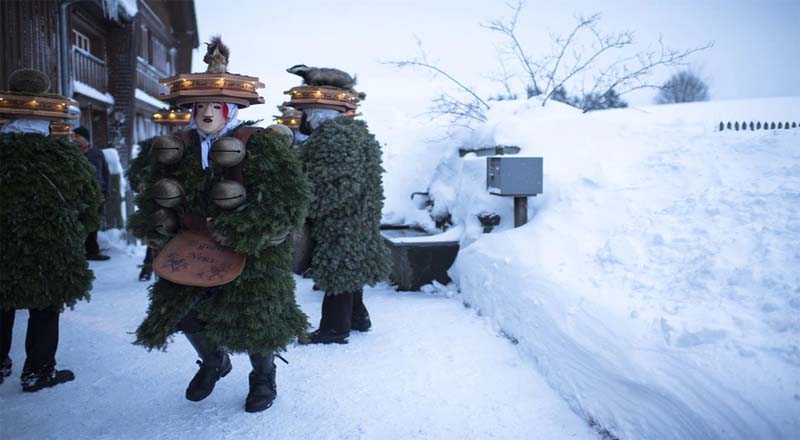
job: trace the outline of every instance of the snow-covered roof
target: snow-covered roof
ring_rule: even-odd
[[[130,17],[134,17],[138,13],[138,9],[137,0],[117,0],[120,8],[121,6],[125,11]],[[106,0],[109,1],[114,1],[112,0]]]
[[[137,0],[103,0],[104,11],[107,17],[113,20],[128,19],[135,17],[138,13],[138,9]],[[123,12],[122,16],[119,12]]]

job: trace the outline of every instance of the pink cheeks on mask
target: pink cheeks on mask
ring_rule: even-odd
[[[213,134],[225,127],[228,117],[228,106],[223,103],[210,102],[208,103],[196,103],[193,110],[195,122],[198,130],[206,134]]]

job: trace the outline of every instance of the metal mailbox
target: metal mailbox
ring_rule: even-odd
[[[487,157],[487,189],[492,195],[507,196],[532,196],[543,193],[543,158],[539,157]]]

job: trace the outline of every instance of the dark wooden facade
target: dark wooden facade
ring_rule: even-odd
[[[152,124],[151,115],[163,105],[156,99],[162,90],[158,80],[178,72],[188,72],[191,68],[192,51],[199,45],[193,0],[137,0],[133,9],[108,0],[0,0],[0,83],[0,89],[4,89],[10,73],[17,69],[32,67],[46,72],[52,81],[51,90],[68,94],[78,102],[81,112],[80,123],[91,130],[94,144],[101,147],[113,146],[118,149],[123,166],[127,166],[133,145],[145,138],[160,133],[165,129]],[[59,16],[61,3],[69,4],[64,10],[67,24],[68,84],[60,84],[59,32]]]
[[[52,83],[52,89],[57,90],[59,86],[58,81],[58,9],[57,2],[0,0],[0,68],[0,88],[5,89],[9,74],[20,67],[29,67],[38,69],[48,74]]]

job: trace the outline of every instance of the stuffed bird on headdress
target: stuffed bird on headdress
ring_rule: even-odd
[[[207,52],[203,60],[208,65],[207,72],[212,73],[226,73],[230,52],[229,48],[221,41],[221,35],[212,36],[210,43],[206,43],[207,47]]]

